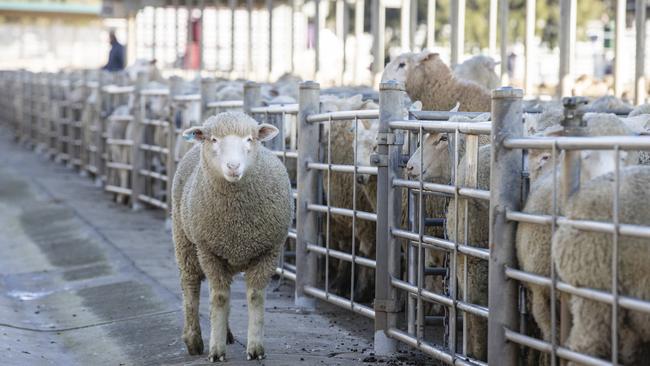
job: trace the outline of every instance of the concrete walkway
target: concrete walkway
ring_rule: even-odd
[[[181,295],[171,239],[164,229],[164,214],[156,209],[134,213],[126,207],[111,202],[110,195],[97,188],[90,180],[13,142],[7,130],[0,128],[0,365],[184,365],[207,364],[206,355],[189,357],[180,338],[182,328]],[[227,351],[228,365],[303,365],[434,364],[419,353],[406,350],[391,358],[376,358],[372,352],[372,322],[335,307],[322,304],[313,312],[305,312],[293,306],[293,286],[274,280],[268,291],[265,344],[267,359],[263,361],[245,361],[247,314],[243,280],[240,276],[234,283],[231,298],[231,325],[236,341]],[[209,334],[207,288],[204,283],[201,300],[202,331],[207,348]]]

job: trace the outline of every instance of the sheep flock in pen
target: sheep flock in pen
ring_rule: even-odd
[[[144,62],[127,69],[125,84],[134,85],[136,92],[125,92],[108,104],[99,88],[79,96],[74,89],[67,98],[94,106],[80,111],[81,147],[98,143],[97,134],[105,133],[106,184],[117,203],[134,205],[136,196],[128,193],[141,170],[143,175],[164,177],[146,185],[142,195],[164,203],[169,215],[182,292],[184,328],[181,337],[190,355],[207,354],[210,362],[226,361],[227,345],[235,341],[228,322],[230,311],[230,287],[236,274],[244,273],[248,314],[246,350],[248,360],[265,359],[265,291],[288,250],[294,257],[288,261],[297,268],[297,243],[289,239],[297,220],[295,198],[299,189],[296,141],[300,139],[300,79],[287,73],[275,81],[258,84],[260,95],[257,106],[285,107],[282,118],[263,117],[236,104],[245,99],[245,80],[187,81],[176,76],[165,80],[153,64]],[[532,148],[522,150],[520,173],[527,178],[519,215],[541,215],[549,225],[520,220],[513,235],[515,270],[578,288],[598,289],[603,297],[613,291],[612,259],[618,259],[617,296],[650,301],[650,239],[616,233],[617,252],[613,249],[611,233],[588,231],[569,224],[573,219],[633,226],[650,226],[650,152],[623,149],[575,150]],[[497,151],[496,136],[459,132],[408,132],[394,128],[390,134],[400,147],[397,179],[408,182],[410,189],[400,188],[398,228],[440,244],[424,246],[417,273],[419,291],[476,305],[474,313],[457,314],[464,356],[483,362],[488,362],[488,320],[479,313],[489,305],[491,240],[491,201],[459,194],[459,186],[486,192],[494,185],[491,162]],[[379,220],[370,220],[379,208],[379,175],[363,173],[383,163],[378,155],[385,135],[376,116],[372,118],[333,119],[318,125],[318,196],[318,230],[318,244],[340,254],[318,262],[316,281],[329,294],[369,309],[376,309],[377,268],[342,258],[360,256],[360,263],[378,262]],[[544,342],[600,359],[611,359],[613,347],[621,365],[645,365],[650,344],[650,315],[629,306],[619,308],[613,322],[612,304],[554,289],[544,281],[530,282],[518,281],[522,295],[520,309],[513,309],[527,326],[523,333]],[[400,120],[412,122],[440,112],[450,125],[490,127],[494,100],[492,96],[501,81],[494,70],[498,63],[488,56],[477,55],[452,68],[436,52],[424,51],[399,54],[386,65],[380,82],[403,87]],[[581,138],[625,138],[650,135],[650,103],[634,107],[619,98],[600,95],[577,107],[575,116],[559,101],[524,100],[521,125],[524,137],[544,141],[566,136],[568,119],[579,118]],[[319,90],[318,113],[374,112],[382,108],[378,92],[369,87],[344,87]],[[414,304],[424,333],[449,327],[450,306],[440,301],[412,301],[415,296],[399,294],[395,311],[403,315]],[[413,240],[396,236],[400,280],[411,276]],[[199,317],[201,281],[207,280],[210,306],[209,347],[204,346]],[[564,193],[560,178],[566,169],[567,156],[579,157],[576,191]],[[520,359],[526,365],[555,365],[549,353],[528,347]],[[417,184],[453,189],[454,193],[412,191]],[[139,163],[135,140],[154,147]],[[481,258],[457,250],[461,244],[485,255]],[[568,304],[569,322],[558,317],[559,309]],[[88,153],[87,164],[102,160]],[[560,329],[568,325],[566,339],[562,339]],[[343,215],[330,210],[335,207],[344,212],[359,211]],[[611,337],[612,326],[617,328],[617,337]],[[355,170],[340,167],[355,165]]]

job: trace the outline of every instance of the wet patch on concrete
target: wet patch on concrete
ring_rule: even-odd
[[[96,240],[88,233],[82,230],[83,224],[68,208],[50,204],[42,204],[38,205],[32,205],[25,209],[20,218],[24,231],[42,251],[53,265],[62,267],[77,266],[101,261],[105,261],[105,257]]]
[[[153,292],[148,285],[132,281],[128,281],[81,289],[76,294],[83,299],[82,304],[96,315],[100,320],[113,320],[126,318],[159,312],[165,310],[170,310],[172,309],[164,304]]]

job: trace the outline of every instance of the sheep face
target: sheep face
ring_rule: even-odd
[[[437,53],[433,53],[426,51],[419,53],[405,53],[400,55],[387,64],[383,73],[382,76],[381,82],[386,82],[390,80],[394,80],[401,83],[406,83],[408,73],[418,65],[428,60],[439,59],[439,55]]]
[[[422,146],[417,149],[408,161],[406,169],[408,175],[410,179],[421,179],[424,181],[436,181],[450,176],[448,141],[448,135],[445,133],[432,133],[425,136]]]
[[[258,124],[249,117],[242,113],[222,113],[207,120],[203,126],[193,127],[184,131],[183,136],[188,140],[193,140],[202,143],[201,158],[208,170],[213,173],[231,183],[236,183],[244,177],[248,168],[255,162],[258,150],[261,142],[270,140],[276,136],[279,131],[275,126],[268,124]]]
[[[377,151],[376,137],[378,130],[378,123],[373,123],[368,120],[359,120],[357,133],[356,156],[356,161],[358,166],[370,166],[371,164],[370,157]],[[357,182],[361,184],[368,184],[370,181],[370,175],[357,173]]]

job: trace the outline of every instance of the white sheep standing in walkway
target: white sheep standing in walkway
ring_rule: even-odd
[[[200,281],[207,277],[210,289],[211,313],[210,362],[225,361],[226,343],[233,340],[228,328],[230,286],[234,274],[245,271],[249,315],[247,353],[250,360],[264,358],[263,335],[265,289],[276,267],[278,256],[286,239],[293,214],[293,203],[288,175],[282,162],[260,143],[277,136],[278,129],[271,125],[258,123],[243,113],[222,113],[205,121],[203,125],[185,130],[183,134],[199,143],[182,158],[174,177],[172,191],[172,214],[173,236],[183,292],[185,321],[183,339],[190,354],[200,354],[204,351],[199,322]]]
[[[560,224],[553,238],[553,259],[560,277],[573,286],[593,288],[610,292],[612,285],[612,234],[587,231]],[[612,314],[610,305],[577,296],[571,296],[572,327],[566,344],[571,350],[606,359],[611,356],[611,338]],[[618,290],[620,295],[650,301],[650,239],[620,235],[618,243]],[[593,220],[601,222],[612,222],[615,181],[614,172],[598,177],[586,183],[568,199],[565,209],[566,217],[571,220]],[[619,203],[619,220],[621,224],[650,226],[650,190],[648,186],[650,175],[650,167],[634,166],[620,170]],[[650,342],[650,314],[620,308],[618,315],[618,341],[619,359],[622,364],[647,364],[647,359],[640,360],[641,343]]]

